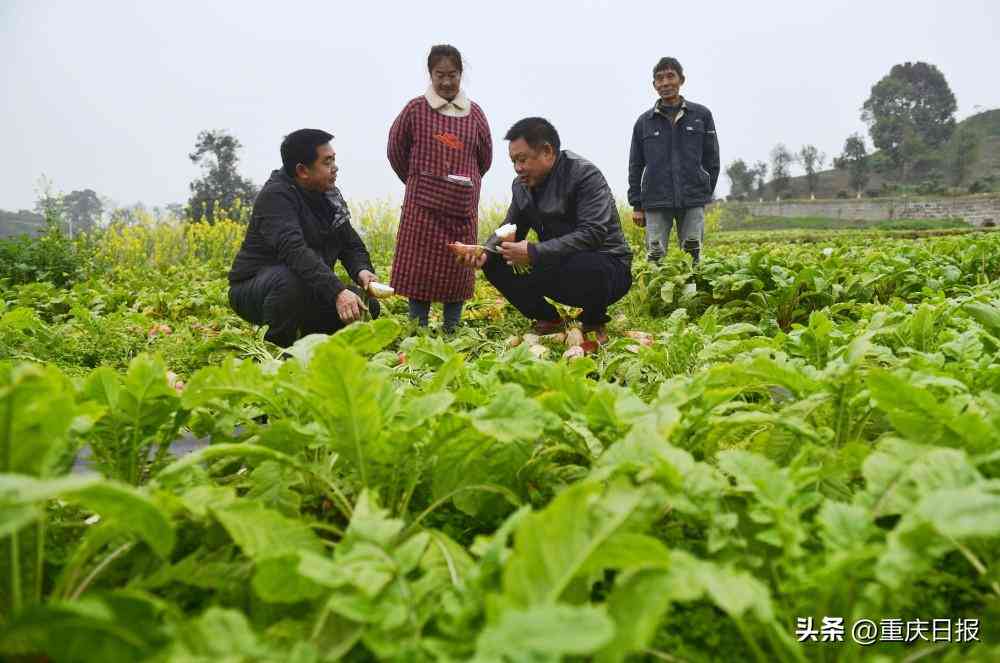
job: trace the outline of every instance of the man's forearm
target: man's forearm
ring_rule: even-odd
[[[346,287],[330,266],[325,264],[312,250],[304,246],[301,251],[287,253],[284,262],[305,284],[308,288],[314,292],[320,300],[326,299],[330,302],[334,302],[339,293]]]
[[[300,234],[293,231],[287,231],[283,233],[278,233],[276,244],[278,255],[284,264],[304,282],[306,286],[316,293],[321,300],[325,298],[332,302],[345,287],[341,280],[336,276],[331,265],[326,264],[317,253],[307,246],[302,239]]]
[[[374,273],[375,271],[366,253],[363,257],[357,256],[353,257],[341,258],[341,261],[347,273],[357,282],[361,272],[366,271]]]
[[[359,275],[364,270],[374,273],[370,255],[363,241],[354,228],[349,223],[344,231],[345,242],[340,259],[346,270],[360,286]]]
[[[628,180],[627,199],[630,205],[634,208],[638,208],[640,204],[641,186],[642,175],[645,168],[645,158],[642,149],[641,142],[638,138],[636,131],[634,129],[630,147],[628,167]]]

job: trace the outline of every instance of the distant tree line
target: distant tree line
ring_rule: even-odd
[[[51,181],[44,177],[39,179],[36,203],[33,210],[0,211],[0,237],[37,233],[52,223],[70,238],[104,224],[116,223],[129,225],[168,218],[212,222],[223,217],[246,221],[258,190],[257,186],[238,172],[238,151],[243,147],[238,139],[224,130],[205,130],[197,135],[194,151],[187,155],[192,163],[201,166],[202,174],[189,184],[191,194],[186,204],[174,203],[149,208],[141,202],[124,206],[101,196],[89,188],[64,193],[56,192]]]
[[[25,234],[33,234],[45,227],[46,223],[55,224],[70,237],[78,233],[90,231],[99,224],[104,213],[105,204],[93,189],[74,190],[67,194],[53,192],[51,183],[43,176],[39,182],[38,196],[33,210],[20,210],[16,212],[0,210],[0,236],[4,237]]]
[[[944,75],[936,66],[923,62],[906,62],[892,67],[890,72],[873,85],[869,96],[862,105],[861,118],[867,125],[873,151],[869,151],[865,136],[857,132],[847,137],[840,154],[830,161],[834,168],[846,173],[852,194],[861,197],[874,173],[897,188],[910,186],[918,190],[934,190],[967,185],[975,163],[980,157],[983,135],[970,126],[956,124],[957,102]],[[768,163],[758,162],[751,166],[741,158],[731,162],[725,171],[730,183],[730,197],[740,199],[763,198],[767,191],[779,200],[789,190],[792,165],[800,165],[804,175],[806,193],[814,198],[820,182],[820,173],[828,157],[815,146],[807,143],[793,153],[781,142],[771,150]],[[976,181],[969,189],[975,191],[982,184]],[[769,167],[771,180],[765,181]]]

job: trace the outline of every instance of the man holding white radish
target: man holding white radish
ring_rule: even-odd
[[[603,175],[593,163],[570,151],[560,149],[560,139],[554,126],[543,118],[531,117],[516,122],[504,137],[509,143],[509,154],[517,176],[512,186],[512,201],[501,233],[505,235],[484,247],[451,246],[461,261],[471,267],[482,267],[487,278],[522,314],[533,321],[533,331],[538,334],[553,333],[565,328],[565,322],[547,298],[566,305],[583,309],[579,317],[584,335],[593,331],[601,343],[606,339],[607,308],[626,295],[631,286],[631,253],[622,231],[614,197]],[[530,243],[526,236],[534,229],[539,241]]]

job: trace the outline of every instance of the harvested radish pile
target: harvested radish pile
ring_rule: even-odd
[[[564,359],[571,360],[596,352],[600,347],[596,340],[585,338],[583,333],[579,327],[570,327],[564,332],[558,332],[545,335],[525,334],[521,336],[514,336],[507,339],[506,343],[507,347],[516,347],[522,345],[526,345],[531,353],[538,358],[545,358],[550,354],[550,350],[563,345],[565,349],[560,356]]]

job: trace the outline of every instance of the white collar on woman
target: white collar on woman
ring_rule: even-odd
[[[461,87],[456,97],[449,102],[434,91],[433,86],[429,86],[424,96],[432,109],[444,115],[454,117],[465,117],[471,112],[471,103]]]

